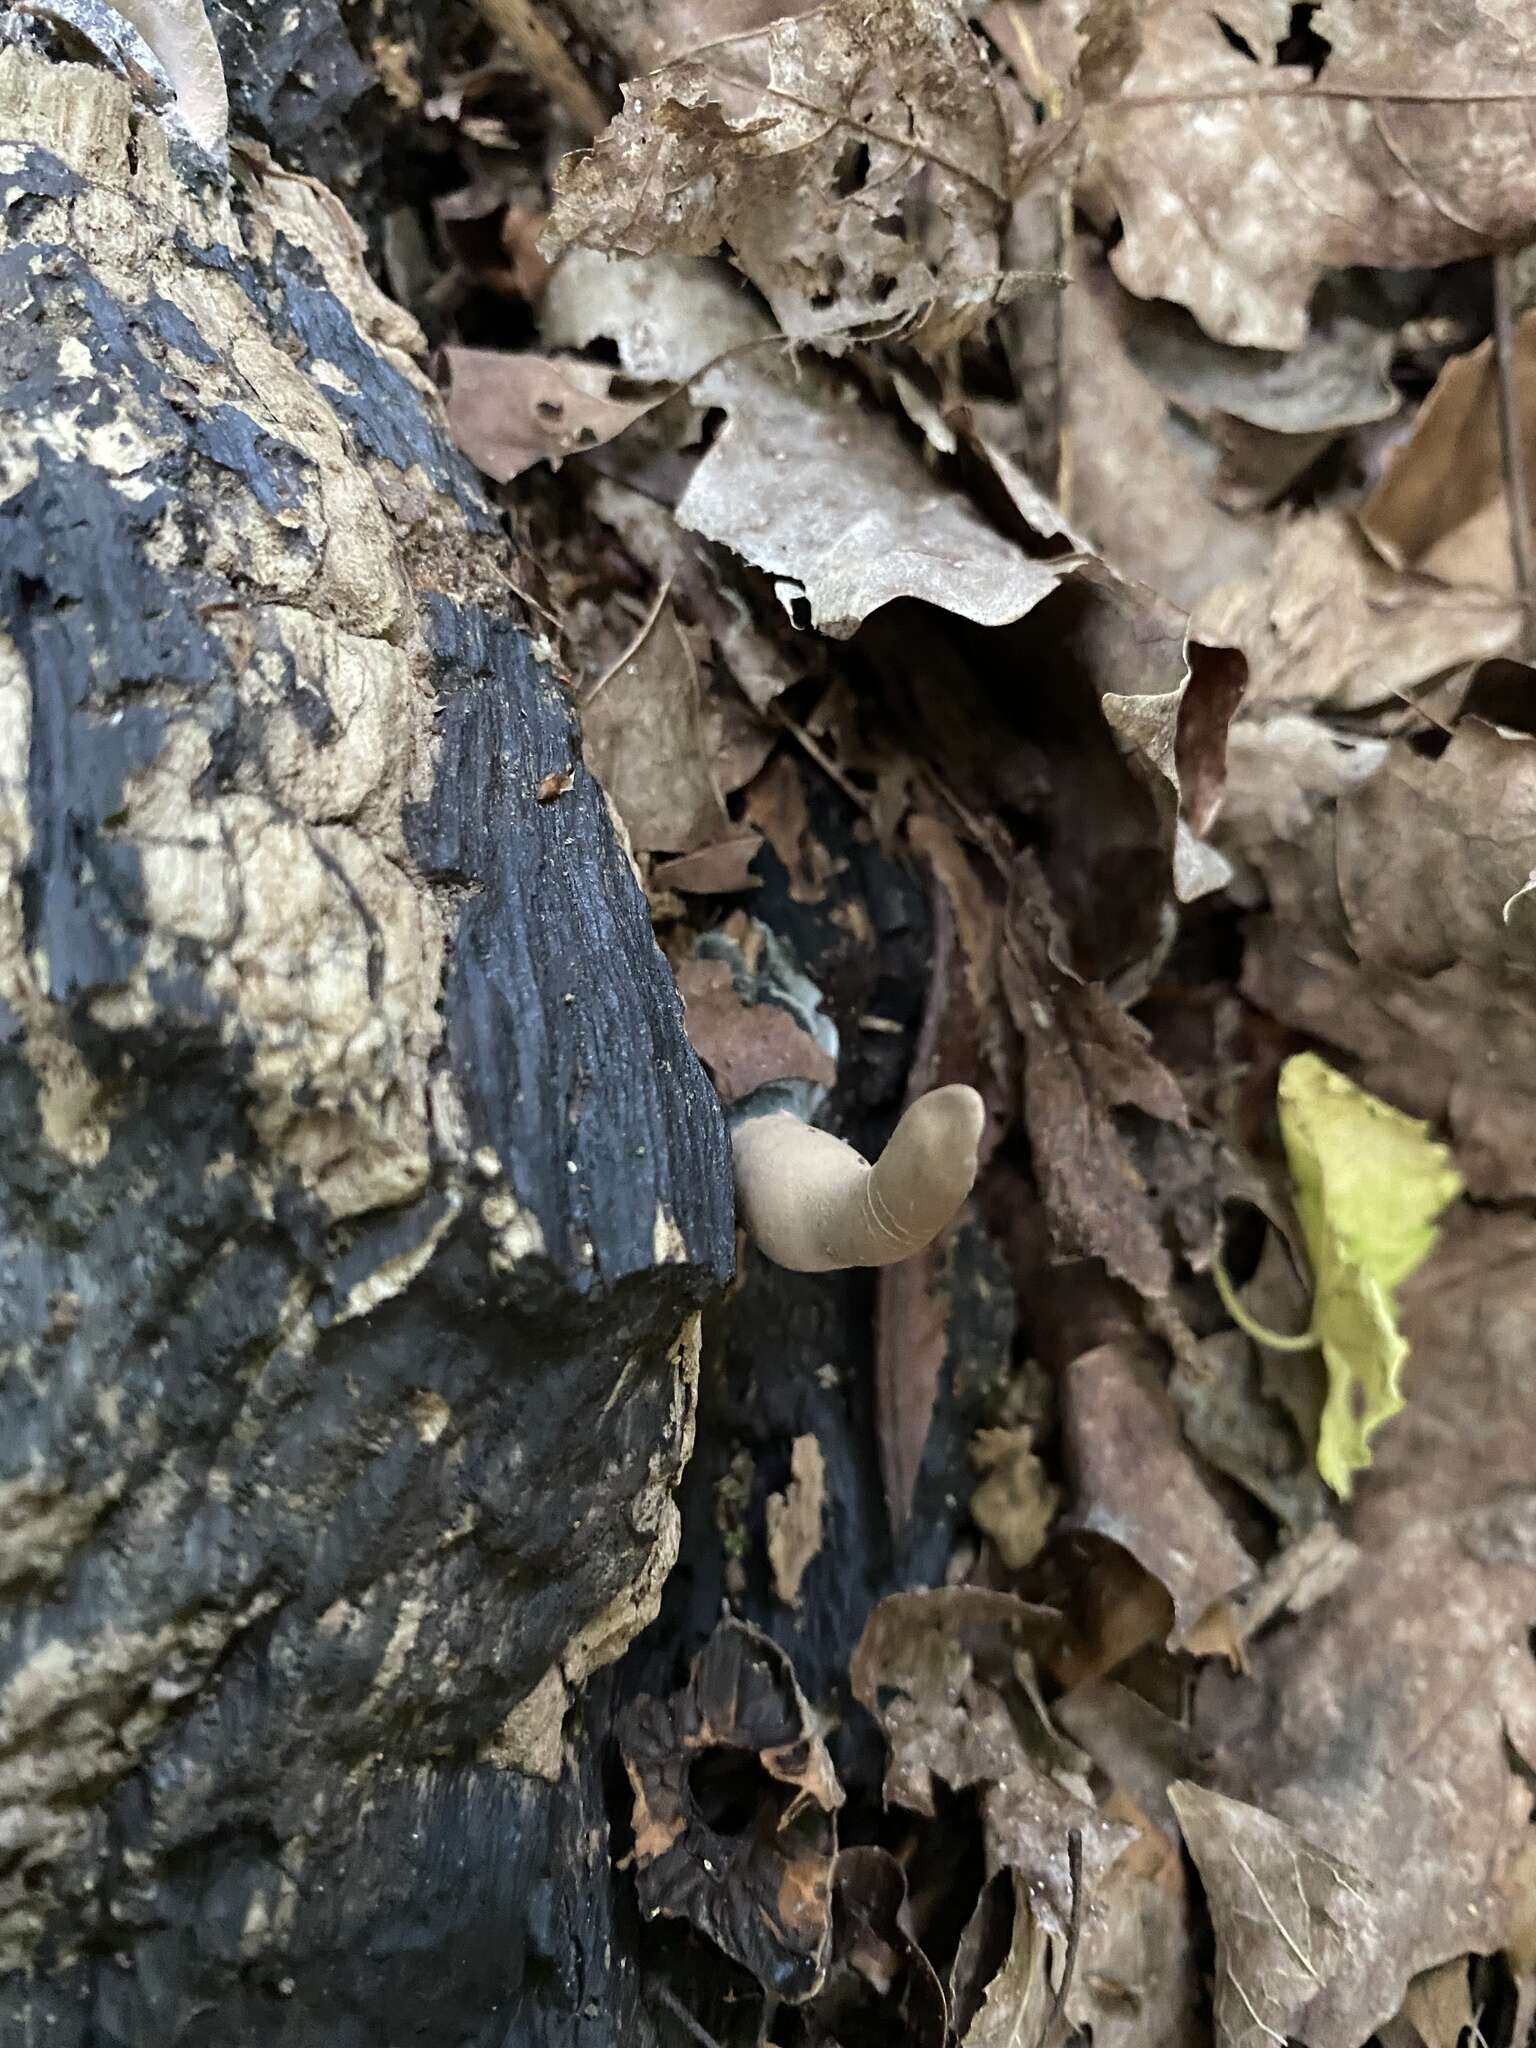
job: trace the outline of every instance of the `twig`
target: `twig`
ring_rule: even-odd
[[[1068,1857],[1072,1894],[1064,1968],[1041,2039],[1050,2048],[1056,2037],[1058,2028],[1066,2023],[1066,2008],[1074,1980],[1080,1943],[1084,1910],[1083,1887],[1083,1840],[1081,1828],[1073,1827],[1068,1834]]]
[[[857,787],[800,722],[776,703],[770,707],[769,716],[790,734],[810,758],[846,797],[867,817],[872,813],[873,799]]]
[[[649,609],[632,639],[618,656],[579,701],[579,707],[585,710],[605,686],[642,648],[656,624],[671,589],[674,578],[669,575],[661,585]]]
[[[667,1985],[654,1978],[649,1985],[647,1994],[665,2007],[700,2048],[720,2048],[719,2041],[696,2020],[680,1998]]]
[[[597,136],[608,124],[612,113],[574,61],[535,0],[475,0],[481,14],[494,31],[513,48],[527,70],[589,138]]]
[[[1532,557],[1530,506],[1514,364],[1513,257],[1505,250],[1492,257],[1493,327],[1501,462],[1516,591],[1523,611],[1521,653],[1530,653],[1536,595],[1536,569]]]

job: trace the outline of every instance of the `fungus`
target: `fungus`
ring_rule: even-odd
[[[114,11],[136,29],[159,60],[174,91],[181,120],[194,141],[210,153],[221,156],[226,146],[228,123],[228,97],[219,49],[202,0],[112,0]]]
[[[974,1185],[985,1113],[981,1097],[969,1086],[951,1085],[931,1091],[908,1107],[878,1162],[872,1166],[855,1148],[814,1124],[829,1094],[809,1062],[799,1078],[773,1078],[728,1102],[740,1223],[765,1256],[789,1270],[812,1272],[891,1264],[923,1250],[952,1221]],[[700,935],[695,957],[727,966],[736,1000],[749,1012],[758,1008],[786,1011],[831,1074],[835,1072],[839,1036],[815,985],[797,964],[785,940],[754,919],[738,917],[730,927]]]
[[[879,1160],[871,1166],[852,1146],[785,1109],[745,1119],[733,1131],[738,1212],[749,1236],[770,1260],[793,1271],[815,1272],[895,1263],[927,1247],[955,1216],[974,1184],[984,1119],[983,1101],[972,1087],[952,1084],[929,1092],[908,1107]]]

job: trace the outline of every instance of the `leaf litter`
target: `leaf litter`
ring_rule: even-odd
[[[700,1455],[715,1434],[730,1513],[691,1514],[664,1613],[677,1661],[621,1666],[630,1885],[659,1927],[645,1965],[717,2048],[909,2039],[927,2048],[1523,2045],[1536,2005],[1536,1454],[1528,1344],[1536,1309],[1536,674],[1517,510],[1536,494],[1536,288],[1519,249],[1536,217],[1529,124],[1536,39],[1520,9],[1400,0],[995,0],[995,5],[567,0],[568,51],[614,119],[575,155],[563,113],[533,136],[496,50],[431,108],[463,179],[385,250],[391,281],[414,278],[460,444],[497,485],[526,577],[722,1100],[786,1088],[871,1152],[924,1088],[969,1082],[988,1110],[975,1200],[948,1240],[864,1290],[807,1278],[778,1297],[776,1389],[741,1381],[729,1301],[706,1331]],[[754,929],[742,900],[835,1019],[836,1051],[721,965]],[[1279,1351],[1249,1334],[1256,1322],[1323,1345]]]

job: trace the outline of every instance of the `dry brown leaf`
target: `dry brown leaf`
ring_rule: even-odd
[[[1277,62],[1277,49],[1292,31],[1289,0],[1246,0],[1216,12],[1199,0],[1155,0],[1139,15],[1140,50],[1117,98],[1088,114],[1090,190],[1122,221],[1125,235],[1112,257],[1119,279],[1142,298],[1166,298],[1188,307],[1210,334],[1229,343],[1287,351],[1304,343],[1312,292],[1326,271],[1358,264],[1400,268],[1446,263],[1523,240],[1536,213],[1536,164],[1529,147],[1531,79],[1536,62],[1536,24],[1518,12],[1470,2],[1452,11],[1419,7],[1402,0],[1323,0],[1310,17],[1310,29],[1328,45],[1316,83],[1306,65]]]
[[[1130,1103],[1148,1115],[1183,1125],[1188,1114],[1175,1081],[1150,1053],[1145,1032],[1095,985],[1076,981],[1055,964],[1059,953],[1054,916],[1038,864],[1026,854],[1015,865],[1002,952],[1002,985],[1024,1048],[1024,1114],[1036,1179],[1060,1249],[1102,1259],[1112,1272],[1152,1297],[1166,1293],[1172,1268],[1142,1183],[1112,1120],[1113,1106]]]
[[[690,959],[677,968],[677,985],[685,1006],[685,1026],[691,1044],[708,1071],[723,1102],[730,1106],[775,1080],[805,1080],[825,1089],[836,1080],[836,1062],[801,1026],[788,1011],[771,1002],[746,1003],[736,989],[729,965],[721,959]]]
[[[665,594],[635,644],[609,675],[599,679],[580,701],[584,756],[615,806],[636,851],[685,852],[718,838],[727,822],[702,716],[700,681],[691,645]]]
[[[869,412],[852,393],[813,377],[808,366],[797,386],[737,370],[723,399],[730,416],[695,472],[676,510],[679,519],[777,579],[785,607],[830,637],[847,637],[871,613],[901,597],[915,597],[985,625],[1000,625],[1022,616],[1052,591],[1061,578],[1051,566],[1027,556],[987,526],[964,498],[932,477],[885,417]],[[717,389],[714,374],[695,389]]]
[[[1349,1952],[1291,2026],[1308,2048],[1352,2048],[1401,2009],[1410,1979],[1449,1960],[1498,1947],[1510,1923],[1515,1860],[1529,1832],[1530,1792],[1509,1751],[1531,1747],[1536,1719],[1536,1670],[1528,1635],[1536,1613],[1536,1430],[1525,1389],[1536,1256],[1536,1226],[1527,1215],[1467,1208],[1451,1220],[1441,1244],[1404,1290],[1407,1407],[1380,1436],[1372,1470],[1362,1478],[1350,1532],[1361,1553],[1336,1589],[1294,1619],[1277,1622],[1249,1644],[1250,1678],[1206,1672],[1196,1695],[1195,1730],[1223,1785],[1261,1804],[1333,1858],[1353,1865]]]
[[[831,1879],[836,1848],[835,1814],[844,1796],[786,1655],[753,1628],[723,1621],[695,1660],[687,1686],[667,1700],[641,1696],[619,1719],[618,1740],[634,1796],[634,1866],[642,1911],[688,1919],[778,1998],[801,1999],[813,1994],[825,1974],[831,1934]],[[737,1811],[743,1764],[754,1763],[759,1806],[744,1819]]]
[[[1512,644],[1520,624],[1516,608],[1493,597],[1448,592],[1424,578],[1395,576],[1374,557],[1342,513],[1324,511],[1301,514],[1273,532],[1263,572],[1210,590],[1191,612],[1190,635],[1236,646],[1248,657],[1250,682],[1233,741],[1245,723],[1283,712],[1361,712],[1391,704],[1443,671],[1497,654]]]
[[[889,1747],[885,1798],[929,1815],[934,1812],[934,1781],[980,1789],[989,1868],[1014,1870],[1024,1881],[1037,1919],[1048,1934],[1064,1936],[1074,1911],[1069,1837],[1079,1834],[1085,1894],[1135,1835],[1133,1830],[1106,1818],[1094,1807],[1078,1753],[1063,1743],[1020,1678],[1031,1648],[1046,1644],[1059,1628],[1053,1613],[1001,1594],[969,1587],[891,1595],[873,1611],[850,1664],[853,1693],[879,1721]]]
[[[815,1434],[797,1435],[791,1449],[791,1478],[784,1492],[770,1494],[766,1503],[766,1545],[776,1596],[787,1607],[798,1608],[804,1574],[822,1548],[825,1497],[825,1462]]]
[[[836,869],[832,857],[812,832],[799,763],[785,751],[772,760],[747,788],[745,803],[747,820],[762,834],[787,873],[792,901],[804,904],[824,901],[828,882]]]
[[[1263,524],[1237,519],[1214,500],[1218,450],[1170,415],[1167,397],[1126,350],[1122,304],[1138,304],[1119,288],[1104,261],[1082,241],[1062,308],[1061,374],[1070,517],[1115,568],[1187,609],[1210,587],[1261,571],[1269,548]]]
[[[1389,559],[1450,583],[1512,592],[1514,579],[1498,420],[1497,380],[1491,339],[1448,362],[1418,414],[1410,438],[1396,450],[1385,475],[1360,510],[1361,525]],[[1536,472],[1536,310],[1516,323],[1513,352],[1513,388],[1522,430],[1522,457],[1527,476]]]
[[[1350,1052],[1363,1085],[1416,1115],[1447,1119],[1470,1191],[1499,1199],[1536,1192],[1536,964],[1529,941],[1530,897],[1520,895],[1536,862],[1536,741],[1468,719],[1437,759],[1397,740],[1372,779],[1321,811],[1306,838],[1253,853],[1269,887],[1272,909],[1251,929],[1244,988],[1260,1006],[1293,1027]]]
[[[1186,1781],[1171,1787],[1170,1796],[1203,1886],[1217,1938],[1216,2029],[1218,2048],[1265,2048],[1300,2031],[1307,2007],[1339,1972],[1348,1940],[1358,1933],[1356,1875],[1273,1814]]]
[[[1084,1925],[1078,1967],[1065,2012],[1074,2026],[1088,2029],[1094,2048],[1200,2048],[1206,2031],[1196,2009],[1199,1987],[1184,1870],[1174,1842],[1167,1833],[1142,1821],[1143,1832],[1103,1877]]]
[[[555,269],[541,309],[546,337],[571,347],[609,336],[630,376],[686,382],[694,404],[722,409],[727,416],[675,508],[678,522],[727,547],[773,578],[790,615],[836,638],[851,634],[869,613],[905,595],[991,626],[1019,618],[1056,587],[1059,576],[990,527],[962,494],[934,479],[888,418],[873,411],[827,367],[806,361],[793,371],[783,364],[773,329],[726,274],[705,263],[665,257],[613,261],[574,249]]]
[[[670,889],[686,894],[732,894],[760,888],[761,877],[751,872],[752,864],[763,843],[761,835],[750,830],[669,860],[658,862],[651,871],[651,884],[658,890]]]
[[[898,1539],[907,1529],[935,1404],[949,1349],[950,1283],[946,1248],[941,1244],[880,1270],[876,1280],[875,1341],[876,1441],[888,1518]]]
[[[1239,1786],[1330,1858],[1355,1865],[1347,1903],[1348,1953],[1307,1990],[1286,2025],[1311,2048],[1354,2048],[1398,2009],[1411,1976],[1454,1955],[1497,1946],[1508,1908],[1500,1883],[1527,1824],[1529,1794],[1509,1769],[1500,1683],[1510,1659],[1529,1664],[1530,1585],[1521,1617],[1512,1582],[1532,1575],[1512,1565],[1490,1566],[1468,1555],[1451,1524],[1420,1516],[1368,1551],[1334,1597],[1249,1646],[1251,1676],[1236,1680],[1209,1666],[1198,1693],[1196,1726],[1223,1782]]]
[[[561,165],[545,246],[552,254],[575,245],[638,256],[712,253],[725,242],[791,338],[837,344],[859,327],[909,328],[922,348],[940,350],[983,323],[1019,283],[1003,270],[999,245],[1022,149],[1011,82],[995,79],[963,15],[945,0],[828,0],[812,12],[719,39],[624,86],[624,109],[591,150]]]
[[[1383,2048],[1457,2048],[1465,2032],[1474,2026],[1466,1958],[1461,1958],[1420,1974],[1410,1983],[1400,2013],[1377,2031]],[[1522,2037],[1516,2033],[1510,2038],[1518,2042]]]
[[[1030,1891],[1017,1872],[1012,1877],[1013,1920],[1008,1949],[1002,1965],[985,1988],[979,2006],[960,2037],[961,2048],[1018,2048],[1041,2041],[1052,2003],[1048,1964],[1049,1940],[1031,1909]]]
[[[613,439],[661,401],[657,396],[616,400],[610,394],[616,373],[608,367],[580,359],[449,346],[440,352],[447,380],[445,396],[449,428],[457,444],[476,466],[497,483],[506,483],[542,461],[556,462]]]
[[[944,1992],[912,1930],[905,1875],[895,1857],[881,1848],[857,1847],[840,1850],[833,1871],[833,1947],[826,1982],[802,2015],[811,2048],[843,2048],[843,2044],[872,2038],[878,2031],[910,2048],[946,2048],[947,2014]]]
[[[1208,1610],[1254,1578],[1256,1569],[1181,1441],[1176,1417],[1153,1377],[1150,1360],[1126,1344],[1105,1343],[1073,1360],[1063,1378],[1064,1430],[1073,1491],[1072,1522],[1124,1548],[1167,1589],[1175,1610],[1170,1647],[1181,1648]]]

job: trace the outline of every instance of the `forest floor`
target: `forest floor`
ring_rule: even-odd
[[[1536,1399],[1536,675],[1530,667],[1536,296],[1518,248],[1536,221],[1529,110],[1536,24],[1472,4],[1014,0],[834,0],[787,16],[757,0],[574,1],[558,16],[485,0],[423,98],[402,78],[418,184],[382,221],[382,276],[427,330],[458,442],[498,487],[520,541],[527,600],[581,706],[585,751],[625,825],[701,1058],[729,1106],[774,1083],[826,1091],[828,1054],[756,973],[785,956],[816,983],[841,1043],[825,1121],[872,1148],[911,1093],[969,1081],[989,1111],[976,1199],[948,1241],[877,1278],[777,1276],[752,1255],[710,1327],[682,1559],[660,1621],[626,1662],[614,1797],[667,2025],[693,2042],[1052,2044],[1439,2048],[1524,2041],[1536,1998]]]

